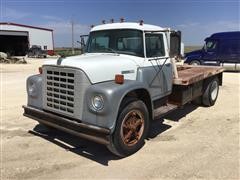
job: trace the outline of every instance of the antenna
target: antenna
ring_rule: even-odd
[[[75,53],[74,48],[74,21],[72,17],[71,21],[71,25],[72,35],[72,55],[76,54]]]

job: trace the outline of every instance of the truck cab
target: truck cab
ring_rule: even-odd
[[[132,154],[139,150],[144,144],[144,140],[147,136],[151,121],[178,107],[187,103],[194,99],[198,98],[201,103],[207,106],[211,106],[215,103],[218,93],[218,87],[221,83],[222,70],[218,68],[194,68],[195,72],[189,67],[176,67],[174,59],[181,55],[181,33],[178,31],[173,31],[168,28],[162,28],[158,26],[139,23],[134,23],[122,22],[99,25],[91,29],[85,51],[82,55],[64,58],[60,58],[55,61],[46,61],[40,69],[41,74],[30,76],[27,80],[28,103],[24,108],[24,115],[36,120],[45,125],[53,127],[74,135],[106,145],[110,151],[119,156],[124,157]],[[190,73],[191,75],[185,76]]]
[[[235,31],[237,32],[228,32],[216,33],[205,39],[205,43],[202,49],[200,50],[195,51],[187,53],[186,52],[185,58],[186,58],[185,62],[192,65],[208,65],[223,66],[228,70],[235,70],[239,71],[240,69],[240,31]]]

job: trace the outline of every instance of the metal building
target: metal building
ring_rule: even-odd
[[[54,53],[54,44],[53,35],[53,31],[54,30],[45,28],[26,25],[13,23],[9,22],[0,22],[0,52],[3,52],[8,53],[12,55],[19,56],[23,56],[27,54],[28,49],[34,45],[41,46],[42,50],[47,50],[49,55],[53,55]]]

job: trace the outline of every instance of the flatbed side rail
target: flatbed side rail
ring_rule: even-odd
[[[179,65],[181,66],[177,66],[178,74],[178,78],[174,78],[173,83],[175,85],[189,85],[197,82],[212,76],[222,73],[224,70],[225,69],[221,67],[205,66],[199,66],[183,65]]]

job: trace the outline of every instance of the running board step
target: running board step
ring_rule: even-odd
[[[159,118],[178,108],[180,106],[173,104],[167,103],[167,105],[163,106],[160,107],[154,110],[154,119]]]

